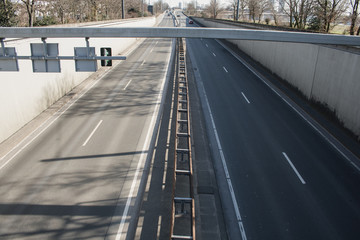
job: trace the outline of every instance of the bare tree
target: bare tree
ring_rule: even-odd
[[[299,29],[305,29],[305,28],[307,24],[307,20],[311,12],[314,5],[314,4],[313,0],[299,0],[297,4],[294,6],[296,7],[294,13],[294,22],[295,20],[294,26]]]
[[[220,6],[219,2],[215,0],[211,0],[209,5],[207,6],[206,10],[209,14],[211,17],[212,18],[216,19],[219,13],[223,11],[223,10]]]
[[[268,3],[269,9],[272,15],[276,26],[278,26],[278,12],[275,7],[274,1],[269,0]]]
[[[260,23],[262,16],[265,11],[269,9],[269,1],[265,0],[258,0],[259,4],[258,15],[258,23]]]
[[[324,32],[329,32],[331,27],[331,24],[334,24],[339,17],[346,11],[346,2],[343,0],[316,0],[317,6],[317,15],[320,21],[320,30]]]
[[[237,13],[238,1],[240,0],[231,0],[230,2],[230,6],[233,12],[233,19],[235,22],[238,18],[238,11]]]
[[[255,23],[257,18],[258,22],[259,23],[260,23],[262,15],[263,15],[264,11],[268,9],[268,1],[266,0],[248,0],[249,16],[249,18]]]
[[[314,6],[314,0],[285,0],[283,5],[281,6],[283,11],[289,16],[289,26],[291,27],[295,27],[299,29],[305,29],[307,22],[308,17],[309,17]]]
[[[186,9],[186,13],[189,15],[194,15],[196,14],[196,10],[194,1],[193,1],[189,3],[188,2]]]
[[[23,19],[27,18],[28,26],[34,26],[37,15],[43,15],[44,18],[53,19],[57,22],[62,23],[92,21],[114,19],[125,17],[125,14],[122,14],[122,8],[123,4],[121,0],[42,0],[18,0],[17,9],[18,19]],[[125,0],[125,3],[127,15],[134,17],[144,16],[146,7],[145,0]],[[159,11],[165,8],[162,0],[158,0],[154,5],[158,6]],[[25,19],[19,25],[24,25]],[[1,2],[6,0],[0,0]]]
[[[50,13],[55,16],[59,19],[59,22],[63,24],[69,20],[68,17],[70,10],[70,4],[71,0],[47,0],[48,4]]]
[[[35,6],[36,0],[20,0],[25,4],[28,16],[28,25],[29,27],[33,27],[34,20],[35,16]]]
[[[249,16],[249,20],[252,20],[255,24],[256,18],[257,14],[258,16],[259,6],[259,2],[256,0],[249,0],[248,2]]]
[[[246,0],[230,0],[230,4],[233,11],[233,19],[236,21],[240,19],[244,19],[244,13],[246,6],[247,5]]]
[[[359,0],[350,0],[351,12],[351,22],[350,31],[350,35],[354,35],[355,33],[355,26],[358,16],[358,10],[359,4]],[[359,28],[360,30],[360,25]],[[358,31],[359,33],[359,30]]]

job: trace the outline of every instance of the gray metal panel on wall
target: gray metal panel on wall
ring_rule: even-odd
[[[58,49],[58,44],[56,43],[46,43],[46,52],[45,54],[44,44],[42,43],[31,43],[31,53],[32,57],[43,57],[48,56],[53,57],[57,57],[59,52]],[[60,60],[54,60],[36,59],[38,60],[32,59],[33,65],[33,72],[59,72],[61,71],[60,66]]]
[[[97,70],[97,60],[75,60],[75,70],[78,72],[96,72]],[[78,57],[90,57],[95,56],[95,47],[88,47],[90,48],[84,47],[75,47],[74,50],[74,55]],[[89,53],[88,51],[89,49]]]
[[[0,59],[0,71],[19,71],[17,59]],[[5,50],[5,56],[10,57],[15,57],[16,55],[16,51],[15,47],[6,47]],[[0,57],[4,57],[3,52],[4,51],[0,51]]]

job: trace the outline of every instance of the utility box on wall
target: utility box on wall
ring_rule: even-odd
[[[112,53],[111,48],[107,47],[103,47],[105,48],[100,48],[100,52],[101,56],[112,56]],[[112,60],[101,60],[101,66],[112,66]]]

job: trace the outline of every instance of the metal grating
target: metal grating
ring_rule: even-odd
[[[189,106],[188,87],[185,54],[185,39],[177,38],[179,51],[178,56],[177,90],[178,88],[176,109],[177,109],[176,133],[175,150],[174,187],[173,194],[172,217],[171,239],[195,239],[195,213],[194,204],[193,181],[192,159],[191,148],[190,122],[189,117]]]

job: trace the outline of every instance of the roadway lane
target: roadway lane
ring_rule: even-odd
[[[58,119],[26,146],[14,157],[8,156],[0,161],[0,239],[116,239],[125,239],[129,225],[139,214],[134,206],[139,186],[152,135],[159,110],[161,97],[165,81],[172,45],[172,39],[150,39],[144,41],[125,61],[117,66],[100,80],[81,98],[72,105],[61,116],[53,116]],[[173,26],[173,20],[166,16],[160,26]]]
[[[240,211],[247,239],[358,239],[360,235],[360,192],[358,188],[360,181],[360,173],[342,157],[338,152],[289,106],[225,49],[214,40],[188,39],[188,47],[194,67],[199,75],[207,96],[219,137]]]

